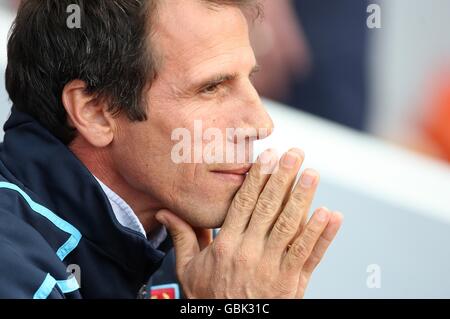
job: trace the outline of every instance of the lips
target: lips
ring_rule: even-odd
[[[249,171],[251,169],[252,165],[243,165],[245,166],[233,167],[226,168],[220,169],[216,169],[212,170],[212,172],[217,173],[225,174],[242,175],[246,175]]]

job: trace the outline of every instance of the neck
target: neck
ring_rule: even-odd
[[[104,148],[97,148],[89,144],[81,137],[76,137],[69,147],[81,162],[87,167],[90,172],[124,200],[132,209],[142,224],[146,232],[150,233],[156,229],[159,225],[154,217],[157,211],[163,208],[147,194],[133,187],[126,180],[117,170],[115,166],[108,147]]]

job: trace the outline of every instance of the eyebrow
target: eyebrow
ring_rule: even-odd
[[[233,73],[229,74],[218,74],[206,80],[199,81],[194,87],[197,88],[202,89],[211,86],[217,85],[225,82],[229,82],[234,80],[239,76],[238,73]],[[249,75],[250,76],[251,76],[260,71],[261,68],[260,65],[255,65],[252,69]]]

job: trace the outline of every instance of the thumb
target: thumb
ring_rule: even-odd
[[[192,227],[173,213],[167,210],[159,210],[155,216],[156,220],[165,226],[171,235],[175,250],[176,260],[176,267],[181,270],[190,262],[192,258],[200,252],[198,240],[195,232]]]

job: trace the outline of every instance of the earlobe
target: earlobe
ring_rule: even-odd
[[[95,95],[86,93],[86,83],[80,80],[75,80],[70,82],[64,87],[62,95],[62,101],[68,115],[68,119],[78,132],[87,142],[96,147],[106,147],[113,141],[114,135],[114,119],[108,111],[108,107],[107,102],[102,99],[96,97]]]

